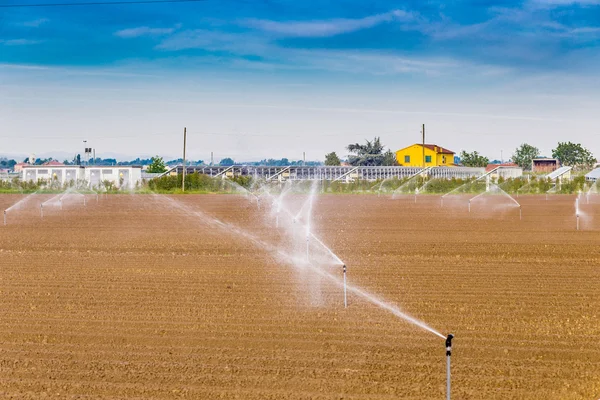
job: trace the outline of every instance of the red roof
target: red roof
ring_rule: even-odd
[[[504,163],[502,164],[488,164],[485,171],[488,172],[489,172],[496,168],[501,167],[520,167],[515,163]]]
[[[424,146],[429,149],[439,154],[443,154],[441,153],[448,154],[454,154],[456,153],[450,150],[434,144],[425,144]]]
[[[52,160],[43,164],[45,166],[63,166],[64,164],[60,162],[55,160]]]

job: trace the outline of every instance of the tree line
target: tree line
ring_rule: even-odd
[[[396,158],[396,154],[389,149],[386,150],[379,137],[375,137],[372,141],[366,140],[366,144],[350,144],[345,148],[349,151],[348,164],[354,166],[392,166],[399,165]],[[571,166],[580,169],[590,169],[594,167],[596,160],[591,151],[578,143],[566,142],[559,142],[552,152],[552,158],[556,159],[564,166]],[[539,148],[529,144],[525,143],[516,148],[510,160],[525,170],[531,170],[534,159],[542,157]],[[489,158],[482,155],[477,151],[468,152],[464,150],[459,155],[460,165],[470,167],[486,167],[490,162]],[[325,166],[340,166],[342,161],[335,151],[325,155]]]

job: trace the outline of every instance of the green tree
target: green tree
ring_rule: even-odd
[[[373,141],[368,141],[367,139],[365,146],[358,143],[348,145],[347,150],[355,154],[349,155],[349,163],[354,166],[379,166],[383,165],[384,159],[384,147],[379,137],[375,137]]]
[[[516,149],[512,157],[512,161],[518,165],[525,170],[531,170],[532,166],[533,159],[539,157],[540,153],[539,149],[533,146],[526,143],[522,143],[521,146]]]
[[[463,150],[460,154],[461,163],[465,166],[470,167],[486,167],[489,163],[489,158],[482,156],[476,151],[469,153]]]
[[[569,142],[559,142],[557,148],[552,150],[552,156],[560,161],[561,165],[566,166],[570,166],[584,168],[591,168],[596,161],[596,160],[591,152],[580,144],[576,144]]]
[[[397,166],[399,165],[397,161],[396,153],[392,152],[389,148],[384,154],[383,166]]]
[[[325,159],[325,165],[328,166],[339,166],[341,163],[341,161],[335,152],[331,152],[331,153],[326,154]]]
[[[235,163],[233,159],[229,158],[225,158],[221,160],[219,165],[222,166],[233,166]]]
[[[167,168],[162,157],[157,156],[151,158],[151,162],[149,166],[148,167],[147,172],[152,173],[162,173],[168,170],[167,169]]]

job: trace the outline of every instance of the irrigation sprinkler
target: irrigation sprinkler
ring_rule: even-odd
[[[308,263],[310,261],[309,254],[309,238],[310,233],[307,229],[306,242],[306,257]]]
[[[446,396],[447,400],[451,400],[451,362],[452,344],[452,340],[455,336],[453,334],[449,334],[446,339],[446,346],[447,368],[447,387]]]
[[[97,204],[99,201],[99,196],[97,192],[96,194],[96,198]]]
[[[471,210],[471,200],[469,200],[468,203],[468,211],[470,214]]]
[[[59,201],[60,206],[60,210],[63,210],[63,205],[62,198],[60,198]]]
[[[7,223],[7,212],[5,209],[3,213],[4,219],[4,224],[6,227]]]
[[[522,220],[522,208],[520,204],[519,206],[519,212],[520,220]]]
[[[41,205],[40,203],[40,213],[42,220],[44,217],[43,206],[43,202]]]
[[[579,231],[580,229],[580,221],[579,204],[579,199],[577,198],[575,203],[576,213],[576,230]]]
[[[343,275],[344,293],[344,308],[347,308],[347,291],[346,276],[347,268],[345,264],[343,266]]]
[[[86,206],[87,205],[86,200],[86,198],[84,194],[83,197],[83,205]]]

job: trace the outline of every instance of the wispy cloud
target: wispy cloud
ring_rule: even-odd
[[[162,36],[166,35],[171,34],[176,31],[178,27],[166,28],[153,28],[145,26],[140,27],[125,29],[115,32],[115,36],[123,38],[133,38],[145,36]]]
[[[240,22],[242,26],[281,36],[290,37],[327,37],[356,31],[373,27],[381,24],[396,21],[403,22],[415,20],[416,16],[412,13],[401,10],[395,10],[381,14],[373,15],[358,19],[342,19],[342,18],[326,20],[300,21],[284,21],[284,22],[261,19],[247,19]]]
[[[38,27],[50,21],[48,18],[40,18],[38,19],[22,22],[20,25],[22,26],[29,27],[33,28]]]
[[[600,5],[600,0],[529,0],[528,5],[530,6],[546,8],[564,7],[573,6],[595,6]]]
[[[448,58],[413,57],[387,52],[351,49],[347,50],[331,49],[311,49],[284,47],[271,40],[256,34],[223,32],[200,30],[191,30],[182,32],[164,39],[156,48],[165,51],[176,51],[192,49],[201,49],[219,55],[218,57],[203,56],[203,60],[212,63],[225,64],[235,68],[267,70],[314,70],[375,75],[419,74],[433,76],[440,76],[467,71],[474,76],[505,74],[510,69],[463,62]]]
[[[214,52],[226,52],[241,55],[263,55],[273,48],[268,39],[252,35],[195,29],[180,32],[165,39],[155,47],[158,49],[168,51],[176,51],[190,49],[202,49]]]
[[[0,39],[0,44],[2,44],[6,46],[18,46],[33,45],[41,43],[43,41],[38,40],[26,39]]]

